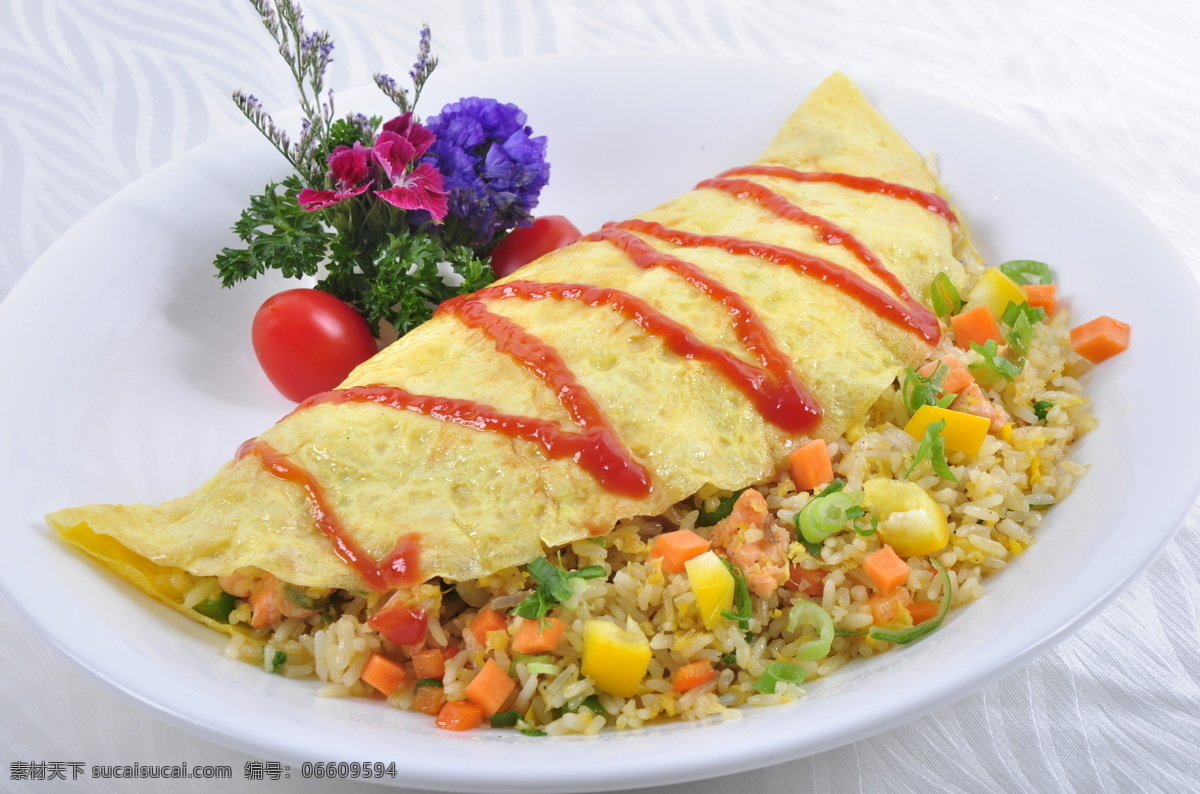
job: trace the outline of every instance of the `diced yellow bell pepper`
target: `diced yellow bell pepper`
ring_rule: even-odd
[[[997,268],[992,267],[986,270],[969,294],[963,310],[969,310],[981,305],[986,305],[991,309],[993,316],[999,319],[1003,314],[1009,303],[1023,304],[1027,302],[1026,295],[1019,285]]]
[[[984,417],[930,405],[925,405],[920,407],[907,424],[904,431],[917,440],[923,439],[928,425],[944,419],[946,424],[940,434],[948,451],[959,451],[972,455],[977,454],[990,429],[991,421]]]
[[[631,621],[623,628],[608,620],[592,619],[585,622],[583,630],[583,642],[581,672],[592,680],[600,689],[625,698],[632,697],[637,691],[647,671],[652,652],[648,641],[636,624]]]
[[[878,535],[883,542],[891,546],[900,557],[909,557],[932,554],[944,548],[949,541],[949,527],[941,507],[919,486],[914,483],[878,477],[863,482],[864,506],[879,516]]]
[[[732,608],[735,595],[735,579],[716,554],[710,550],[687,561],[685,567],[691,589],[695,597],[700,615],[706,628],[710,630],[716,627],[722,619],[722,612]]]

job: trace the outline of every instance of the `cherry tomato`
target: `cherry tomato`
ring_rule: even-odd
[[[551,215],[535,218],[531,226],[515,228],[496,245],[491,254],[491,265],[498,278],[506,276],[528,263],[549,252],[565,246],[577,240],[581,235],[579,229],[563,216]]]
[[[412,645],[424,640],[427,628],[427,619],[424,610],[413,610],[402,604],[386,607],[373,615],[368,621],[368,626],[382,635],[396,645]]]
[[[255,315],[252,326],[252,342],[259,363],[273,385],[286,397],[299,402],[314,394],[335,388],[354,367],[377,353],[377,344],[365,321],[352,307],[326,292],[302,288],[283,291],[266,300]]]

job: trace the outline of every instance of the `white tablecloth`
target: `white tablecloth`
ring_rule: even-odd
[[[1200,262],[1200,5],[1182,0],[1124,3],[1089,0],[949,3],[931,0],[840,2],[676,0],[506,0],[502,2],[307,0],[309,24],[330,29],[337,45],[331,83],[336,89],[364,83],[375,70],[406,71],[420,23],[432,24],[436,54],[448,65],[544,54],[645,51],[725,54],[791,60],[909,86],[994,116],[1074,156],[1140,205],[1196,270]],[[662,789],[681,792],[840,790],[1194,790],[1200,787],[1200,545],[1200,511],[1193,510],[1187,524],[1144,575],[1088,625],[1037,661],[949,707],[878,736],[817,756],[733,777]],[[287,76],[248,3],[225,0],[3,0],[0,11],[0,299],[53,241],[112,194],[192,147],[245,123],[228,98],[233,87],[250,89],[274,109],[295,103]],[[169,726],[110,691],[53,652],[16,615],[4,610],[0,648],[0,789],[106,791],[95,781],[73,785],[11,782],[13,763],[75,760],[89,764],[231,764],[237,780],[220,791],[327,791],[326,784],[240,781],[248,757]],[[1113,636],[1141,638],[1147,656],[1115,658],[1108,652]],[[198,780],[155,785],[171,793],[217,790]],[[1181,340],[1181,351],[1195,359],[1195,340]],[[151,790],[113,783],[107,791]]]

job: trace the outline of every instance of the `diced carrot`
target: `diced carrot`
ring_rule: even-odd
[[[918,624],[935,617],[939,610],[938,604],[929,601],[911,603],[907,607],[912,619],[914,625]]]
[[[827,574],[821,570],[810,570],[798,565],[791,565],[789,578],[784,584],[785,588],[803,593],[809,596],[821,596],[824,589],[824,580]]]
[[[443,688],[435,686],[419,686],[414,693],[414,707],[417,711],[434,716],[438,715],[445,701]]]
[[[400,664],[377,653],[372,653],[361,674],[362,680],[366,682],[386,696],[391,696],[406,678],[406,673]]]
[[[917,370],[917,374],[926,378],[930,377],[940,365],[944,364],[948,371],[940,386],[942,394],[951,393],[960,394],[974,382],[974,378],[964,364],[955,355],[949,354],[937,360],[929,363]]]
[[[887,625],[893,623],[900,615],[902,609],[907,607],[911,602],[911,595],[906,588],[900,587],[889,593],[878,593],[868,599],[868,603],[870,607],[875,625]]]
[[[481,708],[488,717],[499,711],[517,685],[500,664],[490,657],[479,672],[466,687],[464,693],[467,699]]]
[[[1108,316],[1101,316],[1070,330],[1071,348],[1078,354],[1093,363],[1099,363],[1127,349],[1129,345],[1130,335],[1130,325]]]
[[[1021,287],[1026,297],[1027,303],[1032,306],[1043,308],[1048,316],[1054,314],[1057,308],[1057,295],[1056,284],[1028,284]]]
[[[684,692],[703,684],[712,678],[716,673],[710,661],[706,659],[684,665],[677,670],[673,677],[673,691],[678,692]]]
[[[901,559],[890,545],[884,545],[881,549],[866,556],[862,566],[864,571],[876,584],[882,593],[888,593],[907,581],[910,571],[909,565]]]
[[[491,632],[505,630],[507,626],[504,616],[497,611],[485,608],[480,610],[470,622],[469,630],[472,635],[481,646],[487,646],[487,634]]]
[[[993,339],[998,343],[1003,341],[996,319],[989,307],[985,305],[981,305],[970,310],[951,317],[950,323],[954,334],[956,346],[964,350],[969,350],[972,342],[982,345],[989,339]]]
[[[482,709],[473,703],[465,701],[449,701],[443,705],[437,716],[436,725],[440,728],[457,731],[464,731],[472,729],[481,724],[484,715]]]
[[[539,619],[522,619],[512,643],[513,650],[518,653],[531,654],[552,652],[556,650],[566,628],[565,622],[557,618],[550,617],[545,619],[545,623]]]
[[[458,654],[461,649],[458,644],[451,644],[442,650],[443,661],[448,661]]]
[[[415,675],[418,679],[429,678],[441,679],[445,673],[445,661],[441,649],[435,648],[430,648],[412,654],[411,659]]]
[[[791,476],[797,490],[802,491],[813,490],[830,482],[833,478],[832,464],[826,442],[822,439],[814,439],[788,454],[788,460]]]
[[[662,558],[662,571],[673,574],[682,572],[687,561],[707,551],[710,547],[710,542],[691,530],[680,529],[661,534],[655,539],[648,554],[648,558]]]

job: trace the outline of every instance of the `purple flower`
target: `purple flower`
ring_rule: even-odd
[[[352,148],[342,146],[335,148],[328,158],[330,169],[328,176],[334,182],[335,190],[316,190],[305,187],[297,196],[297,201],[305,210],[314,211],[338,204],[345,199],[360,195],[370,188],[374,180],[369,178],[370,159],[373,151],[356,142]]]
[[[448,105],[437,115],[428,119],[425,124],[436,137],[423,161],[435,164],[444,177],[449,194],[449,215],[462,231],[463,239],[456,241],[475,246],[489,245],[504,231],[529,222],[541,190],[548,182],[549,166],[546,160],[546,140],[544,136],[533,137],[524,112],[514,105],[501,103],[494,99],[470,97]]]

